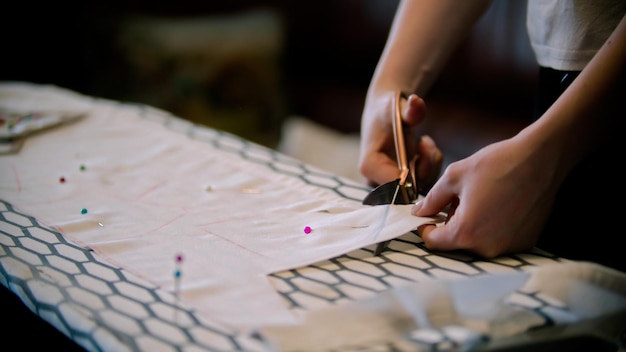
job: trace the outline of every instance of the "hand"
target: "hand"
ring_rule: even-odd
[[[369,97],[364,113],[361,137],[361,151],[359,163],[359,169],[361,173],[368,181],[368,185],[373,187],[397,179],[399,170],[395,154],[395,147],[392,123],[393,103],[394,91],[375,97]],[[411,160],[412,156],[417,154],[419,156],[416,167],[417,178],[428,188],[433,184],[439,175],[443,159],[442,153],[437,147],[434,141],[428,136],[423,136],[417,141],[407,141],[407,159]],[[406,100],[402,99],[401,104],[402,117],[408,131],[408,136],[415,136],[414,129],[425,117],[426,109],[424,100],[412,93]]]
[[[556,191],[553,168],[540,151],[533,152],[514,138],[487,146],[468,158],[450,164],[441,177],[422,201],[418,202],[412,209],[412,214],[418,216],[432,216],[442,211],[446,206],[450,206],[446,223],[439,226],[428,225],[420,228],[419,233],[428,248],[434,250],[467,250],[486,258],[491,258],[504,254],[527,250],[534,246],[551,211]]]

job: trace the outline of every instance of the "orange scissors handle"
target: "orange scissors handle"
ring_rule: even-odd
[[[407,147],[400,102],[404,95],[399,91],[395,94],[393,103],[392,120],[393,134],[397,161],[399,172],[399,177],[394,180],[378,186],[365,197],[363,204],[373,205],[382,204],[407,204],[411,203],[417,199],[419,194],[417,179],[415,177],[415,162],[419,156],[415,155],[409,163],[407,156]]]
[[[409,203],[417,199],[419,194],[418,186],[415,171],[415,163],[418,157],[416,154],[409,164],[407,156],[407,148],[405,132],[403,127],[404,123],[403,124],[400,102],[401,99],[406,97],[401,91],[397,91],[394,100],[394,109],[393,114],[394,116],[392,121],[395,145],[397,160],[399,171],[399,185],[403,188],[405,200],[405,203]]]
[[[404,187],[410,172],[407,157],[405,138],[400,104],[400,100],[403,96],[402,92],[398,91],[395,96],[394,103],[394,117],[392,121],[395,145],[398,166],[400,173],[400,180],[399,185]]]

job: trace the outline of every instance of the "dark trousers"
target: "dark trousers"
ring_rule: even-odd
[[[593,153],[579,164],[567,177],[559,190],[553,210],[536,247],[566,258],[599,263],[626,272],[626,246],[622,247],[621,244],[626,237],[626,214],[624,204],[624,177],[620,174],[624,152],[624,143],[615,138],[607,138]],[[539,117],[559,96],[576,77],[579,72],[559,71],[541,67],[540,71],[537,99],[535,103],[535,119]],[[614,117],[623,121],[626,116],[619,116],[625,110],[618,108],[607,111],[616,113]],[[626,104],[626,95],[624,95],[622,104]],[[623,123],[616,123],[618,127]]]

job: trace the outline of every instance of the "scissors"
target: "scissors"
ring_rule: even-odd
[[[394,96],[393,113],[394,117],[392,123],[396,154],[399,171],[397,179],[378,186],[367,195],[361,203],[367,205],[396,204],[412,204],[419,196],[419,187],[415,172],[415,165],[418,158],[417,153],[408,163],[407,154],[407,149],[405,132],[403,126],[402,116],[400,106],[400,99],[407,97],[399,90]],[[378,256],[387,246],[390,241],[379,242],[373,255]]]

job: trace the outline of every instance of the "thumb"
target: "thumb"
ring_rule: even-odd
[[[421,238],[428,249],[438,251],[449,251],[454,250],[459,248],[454,241],[451,235],[450,230],[450,224],[446,223],[439,226],[433,225],[424,225],[418,228],[418,233]]]

